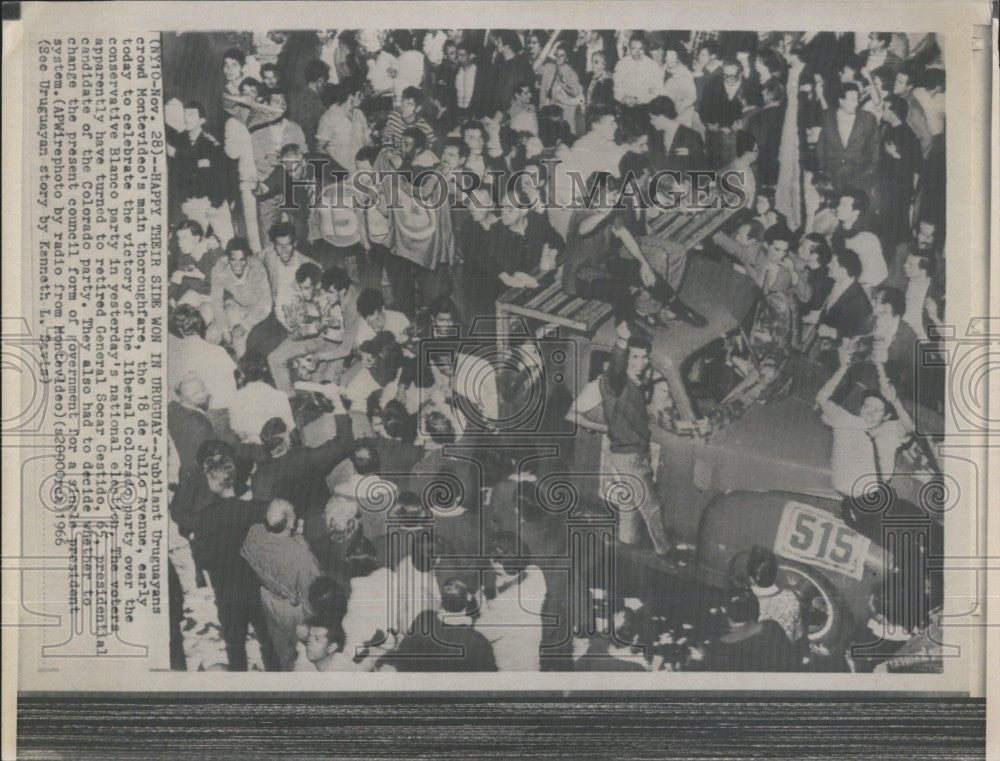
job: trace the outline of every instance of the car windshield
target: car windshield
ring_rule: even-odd
[[[742,330],[736,330],[725,337],[714,340],[690,356],[682,367],[682,375],[696,418],[707,421],[711,429],[718,429],[741,417],[753,403],[770,401],[789,394],[792,376],[785,371],[786,358],[755,348]]]

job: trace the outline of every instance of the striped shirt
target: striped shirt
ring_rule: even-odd
[[[427,147],[431,146],[435,138],[435,133],[428,123],[420,117],[414,117],[409,121],[405,121],[399,109],[394,109],[389,115],[382,133],[382,144],[390,147],[398,154],[402,155],[402,139],[404,130],[413,127],[419,128],[425,135],[427,139]]]

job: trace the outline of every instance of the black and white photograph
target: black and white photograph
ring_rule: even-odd
[[[985,0],[558,0],[426,0],[71,2],[3,3],[2,469],[3,523],[0,754],[5,759],[285,758],[380,759],[990,759],[996,745],[997,582],[996,474],[1000,472],[1000,326],[996,269],[1000,126],[996,3]]]
[[[594,29],[398,29],[164,33],[162,43],[170,237],[168,370],[170,457],[170,667],[190,671],[668,671],[938,673],[942,659],[933,617],[942,604],[943,474],[935,454],[944,433],[944,371],[920,360],[945,321],[945,40],[933,33]]]

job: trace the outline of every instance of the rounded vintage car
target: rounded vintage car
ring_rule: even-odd
[[[832,432],[822,420],[814,397],[831,372],[799,352],[784,358],[777,373],[764,379],[761,390],[749,389],[738,371],[740,352],[755,365],[748,335],[758,292],[756,285],[720,257],[692,255],[680,297],[709,320],[702,328],[679,322],[652,335],[651,365],[668,383],[673,404],[669,415],[658,414],[651,433],[657,498],[674,537],[697,546],[696,574],[700,580],[722,590],[745,565],[747,553],[756,545],[773,549],[779,560],[783,584],[796,589],[807,606],[809,635],[814,644],[830,645],[843,636],[850,620],[864,622],[871,589],[883,583],[896,590],[895,597],[924,611],[928,562],[942,554],[942,518],[935,501],[940,497],[940,472],[928,437],[915,435],[899,453],[891,489],[878,492],[867,511],[881,516],[882,535],[870,539],[841,521],[841,497],[832,487],[830,466]],[[591,377],[598,375],[615,342],[615,326],[607,321],[584,346],[581,367],[589,367]],[[584,473],[600,472],[600,436],[581,431],[577,435],[574,471]],[[941,431],[940,416],[921,409],[920,420]],[[841,404],[847,407],[860,404],[860,387],[849,390]],[[650,570],[658,563],[651,553],[646,553]],[[913,553],[921,557],[920,563],[910,562]],[[898,560],[906,555],[905,569]]]

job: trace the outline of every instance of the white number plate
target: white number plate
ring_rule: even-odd
[[[850,528],[842,521],[823,510],[797,502],[788,502],[784,509],[775,539],[774,552],[784,557],[837,572],[859,580],[863,577],[864,565],[871,543],[869,539]]]

